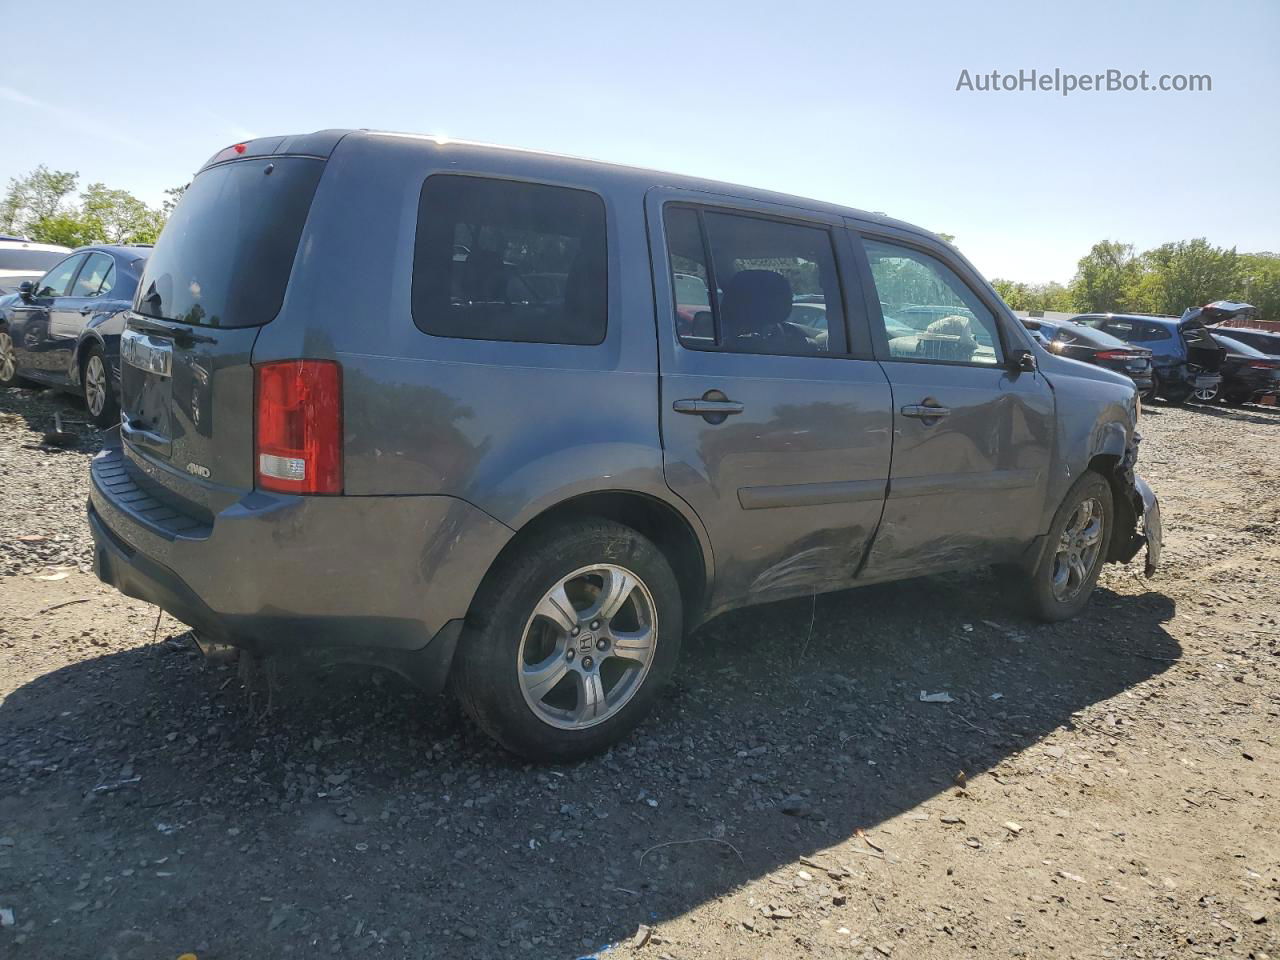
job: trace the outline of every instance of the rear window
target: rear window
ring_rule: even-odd
[[[606,333],[608,303],[605,210],[601,197],[588,191],[539,184],[455,175],[438,175],[427,178],[421,191],[414,258],[412,305],[415,324],[427,334],[455,338],[588,345],[601,344]]]
[[[35,274],[42,273],[57,263],[66,256],[68,251],[45,251],[20,248],[0,248],[0,270],[27,270]]]
[[[147,316],[190,324],[224,327],[256,326],[270,322],[279,311],[303,226],[325,162],[306,158],[263,158],[214,166],[199,174],[187,189],[146,262],[135,309]]]

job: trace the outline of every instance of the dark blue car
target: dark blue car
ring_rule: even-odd
[[[1149,395],[1159,397],[1174,405],[1182,404],[1197,392],[1216,395],[1221,385],[1220,369],[1226,352],[1214,339],[1205,325],[1195,316],[1176,317],[1147,315],[1094,313],[1074,317],[1073,322],[1085,324],[1126,342],[1151,351],[1154,383]]]
[[[0,300],[0,386],[8,386],[22,379],[82,394],[92,420],[102,428],[118,423],[119,343],[125,320],[124,312],[131,306],[150,247],[97,245],[79,248],[55,264],[36,281],[23,283],[19,293]]]

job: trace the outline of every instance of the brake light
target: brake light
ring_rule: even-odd
[[[1099,360],[1129,360],[1136,359],[1142,355],[1130,351],[1120,350],[1103,350],[1096,353],[1095,358]]]
[[[336,362],[320,360],[287,360],[255,366],[255,397],[256,419],[255,452],[257,486],[261,489],[279,492],[303,494],[338,494],[342,492],[343,469],[342,454],[342,401],[341,368]]]
[[[1255,361],[1248,364],[1251,369],[1272,370],[1277,369],[1280,365],[1273,362],[1263,361]]]

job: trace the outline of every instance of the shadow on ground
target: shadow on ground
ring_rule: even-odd
[[[259,719],[231,669],[209,667],[182,636],[49,672],[0,703],[0,821],[15,845],[0,852],[0,901],[16,908],[24,940],[12,956],[168,957],[192,949],[204,960],[328,952],[341,955],[573,958],[633,935],[639,924],[678,915],[953,789],[954,774],[983,771],[1073,720],[1073,714],[1164,671],[1181,651],[1163,627],[1175,611],[1164,595],[1123,596],[1101,589],[1086,616],[1071,624],[1036,625],[1009,615],[993,575],[927,579],[778,604],[721,617],[689,639],[678,681],[637,735],[609,755],[568,768],[525,766],[488,745],[445,700],[426,702],[394,677],[367,671],[282,675],[271,716]],[[951,693],[952,704],[920,703],[920,691]]]

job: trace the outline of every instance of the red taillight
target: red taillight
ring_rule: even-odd
[[[1095,358],[1099,360],[1129,360],[1136,359],[1142,355],[1130,351],[1120,350],[1105,350],[1096,352]]]
[[[1277,369],[1280,365],[1273,362],[1263,361],[1255,361],[1248,364],[1251,369],[1271,370]]]
[[[236,143],[231,149],[237,154],[243,154],[246,149],[246,143]]]
[[[256,445],[255,456],[257,486],[261,489],[296,494],[338,494],[342,492],[342,401],[341,368],[336,362],[317,360],[288,360],[255,366]]]

